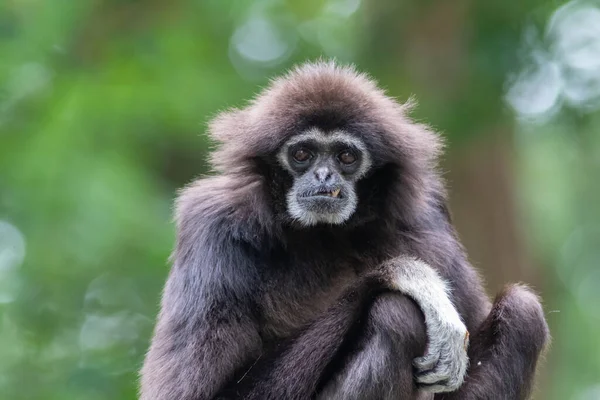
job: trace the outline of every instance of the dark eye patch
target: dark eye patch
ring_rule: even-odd
[[[303,162],[308,162],[313,156],[312,151],[311,153],[308,149],[302,148],[300,148],[294,151],[292,156],[296,162],[305,163]]]
[[[316,142],[312,140],[308,140],[300,142],[294,144],[288,148],[288,158],[295,168],[303,169],[310,165],[312,160],[317,156],[319,150]]]
[[[341,142],[342,143],[334,143],[331,148],[331,150],[339,159],[343,153],[350,153],[355,159],[355,161],[359,161],[362,157],[362,151],[357,147],[350,144]]]
[[[358,158],[358,156],[351,150],[345,150],[338,154],[338,159],[341,163],[346,165],[350,165],[356,162]]]
[[[293,155],[297,150],[302,149],[306,149],[310,151],[315,154],[319,152],[319,144],[314,140],[310,139],[295,143],[288,148],[288,154]]]

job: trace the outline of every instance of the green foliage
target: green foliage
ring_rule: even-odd
[[[506,6],[501,2],[479,3],[456,26],[466,27],[451,43],[453,9],[442,2],[381,2],[353,0],[218,1],[182,0],[169,1],[11,0],[0,2],[0,400],[135,399],[138,372],[151,334],[174,237],[170,208],[177,189],[207,170],[205,124],[218,110],[241,105],[272,77],[298,61],[324,56],[355,62],[376,75],[401,100],[417,93],[421,106],[416,113],[447,133],[453,142],[467,142],[486,134],[486,127],[512,120],[503,100],[508,75],[519,68],[522,31],[531,9],[539,26],[556,6],[533,9],[534,0]],[[600,384],[599,313],[588,305],[600,302],[592,283],[598,284],[599,247],[598,180],[600,149],[598,117],[588,109],[580,113],[572,108],[554,116],[558,124],[522,125],[516,137],[519,158],[514,165],[521,177],[522,205],[536,259],[542,260],[548,309],[561,311],[548,315],[556,340],[548,362],[551,379],[544,379],[543,398],[566,399]],[[431,14],[430,32],[414,40],[415,19]],[[432,58],[427,49],[439,43],[458,50],[449,57]],[[436,35],[439,20],[450,23]]]
[[[314,43],[299,43],[298,25],[320,16],[323,25],[337,21],[321,14],[324,2],[276,4],[270,2],[126,1],[57,0],[0,3],[0,223],[0,399],[135,399],[138,371],[150,337],[162,287],[168,271],[167,261],[174,239],[170,208],[177,189],[207,170],[205,159],[209,143],[204,135],[206,121],[220,109],[243,104],[270,77],[295,61],[281,59],[251,62],[233,54],[233,32],[249,21],[262,18],[275,23],[278,35],[294,36],[281,46],[297,59],[322,51]],[[14,247],[23,242],[25,246],[23,253]]]

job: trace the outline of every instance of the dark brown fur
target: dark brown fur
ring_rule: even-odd
[[[408,109],[389,98],[365,76],[330,63],[307,64],[280,78],[246,108],[221,114],[211,123],[210,134],[219,144],[211,159],[218,176],[199,180],[182,191],[177,203],[177,244],[153,341],[142,371],[141,396],[143,400],[235,398],[262,399],[307,399],[316,396],[331,380],[343,378],[353,363],[375,358],[384,368],[351,378],[364,383],[356,399],[415,398],[420,395],[412,379],[411,360],[425,352],[425,330],[420,312],[413,302],[398,293],[383,293],[375,280],[368,273],[389,258],[405,254],[420,257],[451,283],[453,302],[473,336],[469,354],[472,363],[466,382],[457,393],[435,396],[441,399],[524,399],[528,396],[538,356],[549,336],[539,300],[528,289],[518,286],[509,288],[492,305],[484,293],[478,275],[468,263],[450,221],[446,207],[446,194],[435,164],[442,147],[437,135],[406,117]],[[303,228],[295,224],[286,213],[285,197],[292,178],[276,164],[275,154],[286,140],[310,127],[343,130],[363,138],[373,158],[373,169],[358,185],[359,201],[357,211],[345,225]]]

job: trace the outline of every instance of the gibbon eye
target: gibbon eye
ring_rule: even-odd
[[[298,162],[302,163],[307,161],[312,158],[312,155],[308,150],[304,149],[297,149],[293,154],[293,158]]]
[[[348,150],[341,152],[338,156],[339,161],[344,164],[347,165],[353,164],[356,161],[357,157],[355,153],[349,150]]]

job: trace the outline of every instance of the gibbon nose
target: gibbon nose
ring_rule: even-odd
[[[333,175],[331,171],[328,167],[320,167],[316,169],[314,173],[316,178],[319,182],[320,183],[324,184],[325,183],[332,183],[333,179]]]

